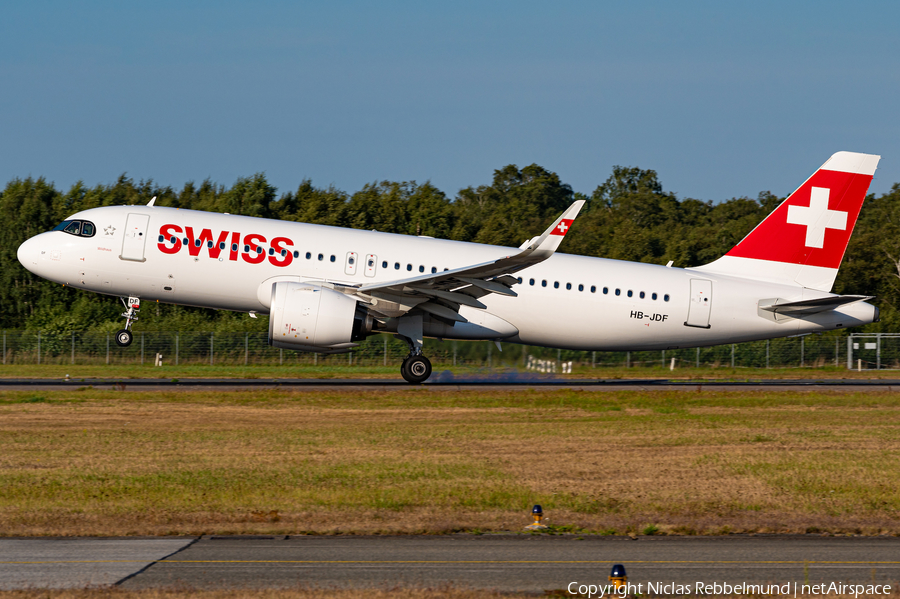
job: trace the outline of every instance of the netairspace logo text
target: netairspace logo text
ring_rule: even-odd
[[[609,584],[582,584],[572,581],[567,588],[569,594],[600,598],[607,597],[624,599],[628,596],[641,594],[670,595],[710,594],[721,595],[764,595],[797,597],[807,595],[853,595],[853,597],[887,595],[891,593],[891,585],[876,585],[846,584],[841,582],[823,583],[814,585],[793,583],[787,583],[782,585],[741,583],[737,584],[696,582],[692,584],[653,582],[635,584],[631,583],[623,584],[617,588]]]

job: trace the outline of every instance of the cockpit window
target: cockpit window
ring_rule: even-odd
[[[64,221],[58,225],[52,230],[57,231],[62,231],[76,236],[91,237],[95,235],[95,225],[89,221],[71,220],[73,221]]]

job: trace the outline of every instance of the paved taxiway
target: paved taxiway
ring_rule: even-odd
[[[83,539],[79,538],[44,539],[0,538],[0,589],[55,588],[70,588],[114,584],[152,564],[182,549],[192,542],[194,538],[150,538],[146,539],[100,538]]]
[[[0,539],[0,588],[74,587],[118,581],[123,588],[186,587],[201,588],[282,587],[310,586],[355,588],[452,585],[462,587],[538,592],[565,588],[569,583],[604,584],[613,563],[624,563],[631,583],[670,582],[694,585],[697,581],[740,583],[810,583],[829,582],[895,584],[900,580],[900,537],[745,536],[711,537],[640,537],[637,541],[624,537],[524,535],[234,537],[206,537],[199,539]]]
[[[744,381],[645,379],[565,379],[518,373],[463,377],[445,377],[443,373],[420,386],[410,385],[399,379],[199,379],[174,379],[144,378],[122,379],[34,379],[14,378],[0,379],[0,390],[47,390],[86,387],[127,391],[151,391],[155,390],[184,391],[214,388],[222,390],[236,390],[254,388],[277,388],[304,391],[314,391],[326,389],[381,390],[401,390],[416,387],[433,389],[506,390],[535,388],[548,389],[575,389],[588,391],[635,390],[796,390],[889,391],[900,390],[900,379],[776,379]]]

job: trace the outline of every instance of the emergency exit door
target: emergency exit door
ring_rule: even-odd
[[[711,300],[712,282],[709,280],[691,279],[690,283],[691,289],[689,311],[687,318],[684,324],[688,326],[704,328],[710,328],[709,321],[711,306]]]
[[[145,259],[144,253],[147,234],[146,234],[149,221],[149,215],[143,214],[128,214],[124,234],[122,250],[119,259],[143,262]]]

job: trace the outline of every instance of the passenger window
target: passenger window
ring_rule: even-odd
[[[330,262],[332,262],[332,263],[336,261],[336,257],[335,255],[331,255],[330,258]]]
[[[558,289],[559,287],[559,283],[560,282],[556,281],[554,283],[554,288]]]
[[[583,284],[579,284],[578,289],[580,292],[584,290],[584,288]]]
[[[185,246],[189,245],[189,240],[186,238],[185,237],[182,241],[183,245]],[[247,251],[246,249],[245,251]]]
[[[307,252],[305,255],[306,259],[311,259],[312,254],[310,253],[312,252]]]
[[[95,232],[95,228],[92,222],[84,221],[82,228],[81,236],[88,237],[92,237]]]
[[[399,270],[401,266],[399,262],[395,262],[394,266],[395,270]]]
[[[280,253],[283,257],[287,255],[287,251],[286,249],[282,249]]]
[[[617,296],[621,295],[621,290],[617,288],[616,290],[615,288],[615,295]]]
[[[243,251],[245,252],[243,253],[249,253],[250,249],[250,246],[248,245],[244,245]]]
[[[566,289],[571,291],[572,287],[571,283],[566,283]]]
[[[547,282],[546,280],[542,280],[542,287],[547,287]]]
[[[387,261],[383,261],[382,264],[382,268],[386,268],[388,267],[388,263]]]
[[[420,265],[419,268],[419,272],[424,272],[425,268],[423,265]]]
[[[159,235],[158,240],[159,243],[163,243],[164,241],[164,237],[163,235]]]
[[[431,273],[433,274],[437,272],[437,268],[436,267],[432,267],[431,269]]]
[[[353,257],[349,257],[351,258],[348,258],[348,264],[353,265],[355,263],[355,259]]]
[[[317,257],[318,259],[318,261],[322,261],[324,258],[324,254],[319,253]]]
[[[294,251],[293,254],[294,259],[299,258],[299,251]]]
[[[407,264],[407,271],[412,271],[412,266],[411,264]]]
[[[666,294],[664,296],[664,301],[667,302],[669,301],[669,296],[670,295]]]
[[[531,278],[529,281],[529,284],[532,286],[536,285],[535,284],[535,279]]]
[[[641,291],[640,293],[639,291],[639,297],[642,299],[646,298],[645,297],[645,292]]]
[[[522,277],[518,277],[517,280],[520,285],[523,281],[523,278]]]
[[[212,248],[213,246],[213,241],[209,240],[207,242],[207,246],[208,248]]]
[[[223,242],[220,242],[219,247],[220,250],[224,250],[226,246],[227,245]]]
[[[604,293],[602,294],[608,294],[608,288],[606,287],[604,287],[602,292]]]
[[[257,254],[262,254],[263,252],[263,248],[258,246],[256,252],[257,250]]]
[[[590,289],[591,293],[595,293],[596,291],[596,286],[594,286],[592,285]]]
[[[200,239],[196,239],[194,244],[195,246],[196,247],[200,247],[202,243]]]
[[[270,256],[271,255],[275,255],[273,254],[275,253],[273,248],[269,248],[268,252]]]
[[[627,292],[627,296],[630,297],[634,296],[633,295],[633,291],[632,290],[628,290]]]
[[[657,293],[653,292],[651,296],[652,300],[657,300],[658,296]]]

